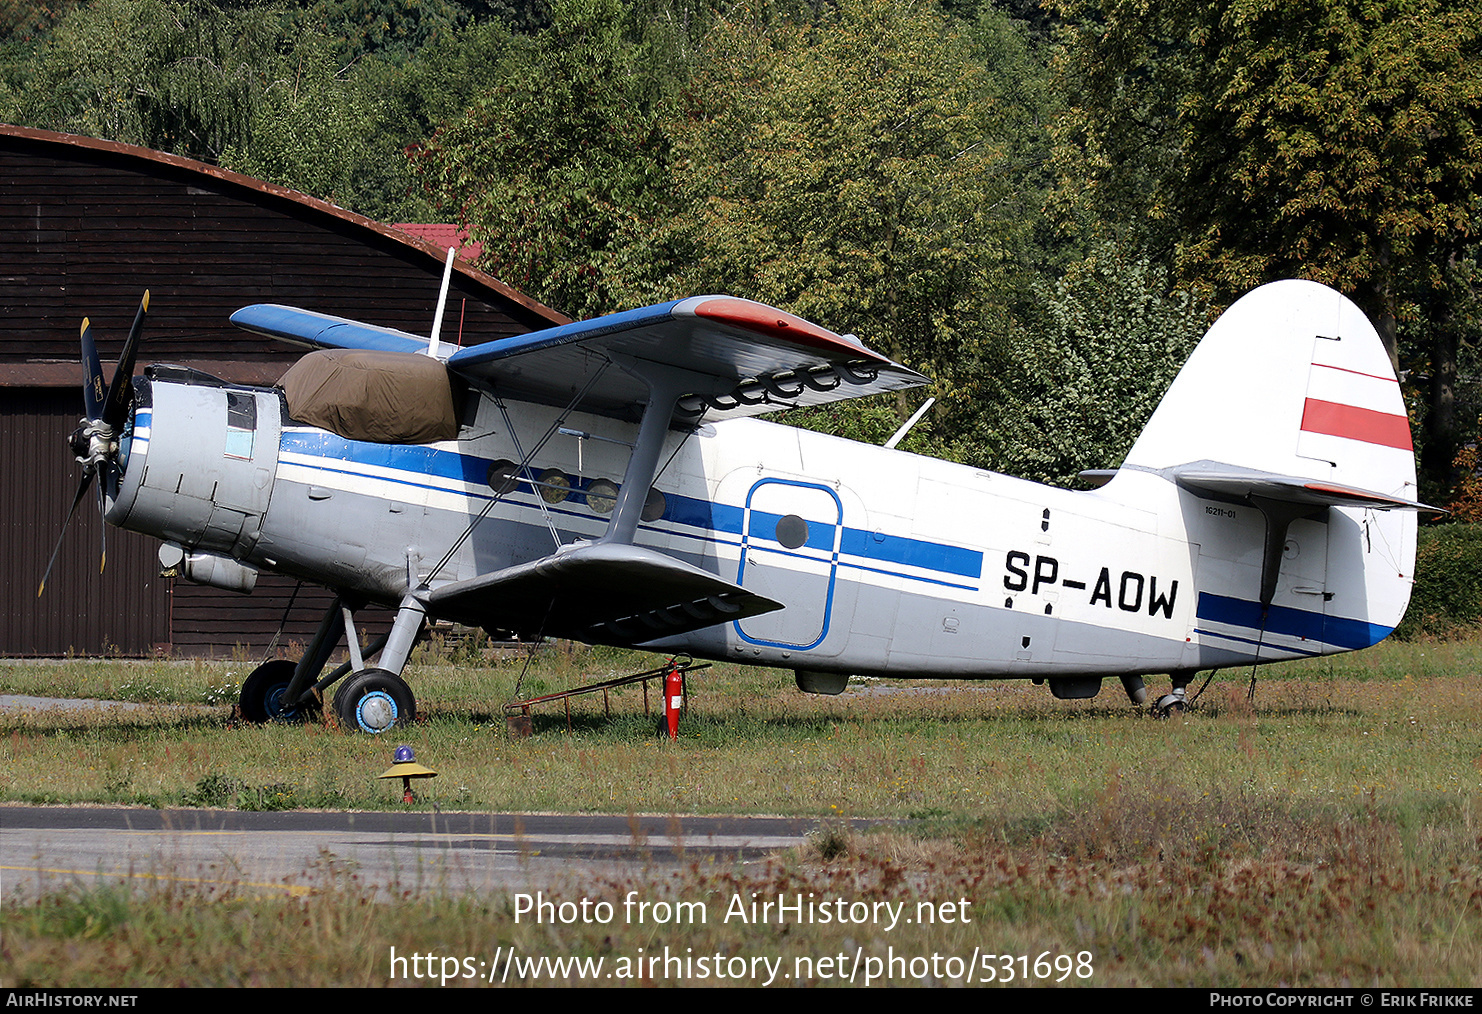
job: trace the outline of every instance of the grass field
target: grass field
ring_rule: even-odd
[[[559,955],[631,957],[636,946],[793,959],[841,952],[948,956],[1003,977],[981,954],[1009,955],[1017,980],[1103,985],[1479,985],[1482,972],[1482,643],[1388,643],[1360,654],[1260,669],[1254,701],[1246,699],[1250,670],[1220,674],[1186,716],[1161,722],[1130,706],[1113,680],[1095,701],[1061,702],[1028,683],[863,685],[836,699],[799,695],[785,673],[719,666],[693,677],[679,743],[656,740],[636,688],[611,696],[611,719],[595,696],[574,703],[569,735],[560,705],[538,711],[533,738],[509,739],[499,706],[514,690],[520,660],[476,667],[424,657],[409,673],[424,719],[399,738],[442,775],[428,784],[425,801],[449,809],[768,813],[916,818],[909,831],[867,837],[825,836],[824,850],[780,857],[766,871],[701,869],[614,884],[580,884],[582,896],[620,901],[628,889],[692,899],[785,893],[854,900],[969,901],[970,920],[883,930],[876,925],[638,927],[513,925],[507,898],[426,898],[403,901],[395,918],[364,918],[369,899],[351,883],[333,882],[303,901],[243,895],[209,904],[180,886],[134,898],[103,889],[0,909],[0,984],[131,983],[385,984],[389,949],[479,956],[509,945]],[[247,664],[76,662],[0,666],[0,693],[98,697],[159,705],[126,713],[0,714],[10,762],[0,774],[0,800],[325,809],[399,807],[398,793],[377,779],[394,745],[324,727],[230,727],[226,718]],[[584,650],[544,653],[522,685],[527,694],[650,666],[652,657]],[[962,979],[965,965],[902,966],[892,983]],[[272,946],[243,945],[240,926],[277,927]],[[161,961],[190,925],[191,954]]]

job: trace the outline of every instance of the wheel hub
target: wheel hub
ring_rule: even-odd
[[[284,707],[283,696],[287,689],[287,684],[274,687],[267,693],[265,703],[268,716],[275,719],[290,717],[295,709]]]
[[[397,707],[391,696],[382,691],[374,691],[360,700],[356,708],[357,721],[364,730],[376,733],[382,732],[394,725],[397,717]]]

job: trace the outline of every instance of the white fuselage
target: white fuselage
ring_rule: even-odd
[[[1402,544],[1381,512],[1334,508],[1324,520],[1293,523],[1272,607],[1258,606],[1264,521],[1256,509],[1201,499],[1158,474],[1125,469],[1100,491],[1070,491],[753,419],[737,419],[668,434],[653,502],[635,540],[784,604],[784,609],[645,645],[752,663],[835,673],[952,677],[1065,677],[1170,672],[1349,650],[1379,641],[1399,619],[1372,604],[1383,573],[1410,572],[1390,547]],[[559,545],[603,537],[612,490],[594,482],[620,483],[638,427],[573,413],[559,424],[586,437],[556,431],[529,463],[540,485],[521,480],[461,539],[494,498],[503,466],[520,462],[558,420],[554,408],[481,399],[476,420],[454,441],[418,446],[358,443],[283,418],[279,392],[158,380],[145,384],[110,522],[393,605],[419,584],[434,588],[546,556]]]

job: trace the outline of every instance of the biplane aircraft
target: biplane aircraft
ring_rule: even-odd
[[[132,376],[148,294],[108,387],[84,323],[85,418],[70,443],[85,470],[73,511],[96,476],[107,522],[162,539],[161,563],[188,580],[248,592],[264,568],[332,588],[338,595],[302,659],[266,662],[243,682],[240,711],[251,720],[292,719],[315,711],[334,682],[333,709],[345,727],[377,733],[412,719],[416,700],[401,671],[427,619],[791,669],[802,691],[840,693],[851,675],[977,679],[1030,678],[1062,698],[1089,698],[1112,676],[1142,705],[1147,673],[1172,677],[1158,709],[1180,709],[1196,670],[1349,651],[1377,643],[1400,622],[1412,588],[1418,502],[1410,431],[1396,376],[1372,326],[1347,298],[1317,283],[1283,280],[1248,293],[1213,324],[1118,470],[1090,474],[1100,487],[1076,492],[763,421],[768,411],[921,386],[927,379],[847,336],[763,305],[720,295],[685,299],[460,349],[411,334],[280,305],[249,305],[231,317],[240,328],[312,348],[273,388],[245,387],[165,364]],[[389,635],[362,648],[352,617],[369,602],[397,609]],[[343,638],[351,661],[326,674],[327,660]]]

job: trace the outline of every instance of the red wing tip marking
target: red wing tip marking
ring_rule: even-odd
[[[694,315],[723,324],[727,324],[781,339],[790,343],[846,352],[853,357],[888,362],[886,358],[838,334],[806,320],[781,310],[748,300],[731,297],[716,297],[699,301],[690,309]]]
[[[1409,423],[1406,417],[1345,404],[1308,398],[1305,402],[1301,426],[1302,431],[1340,437],[1413,452]]]

